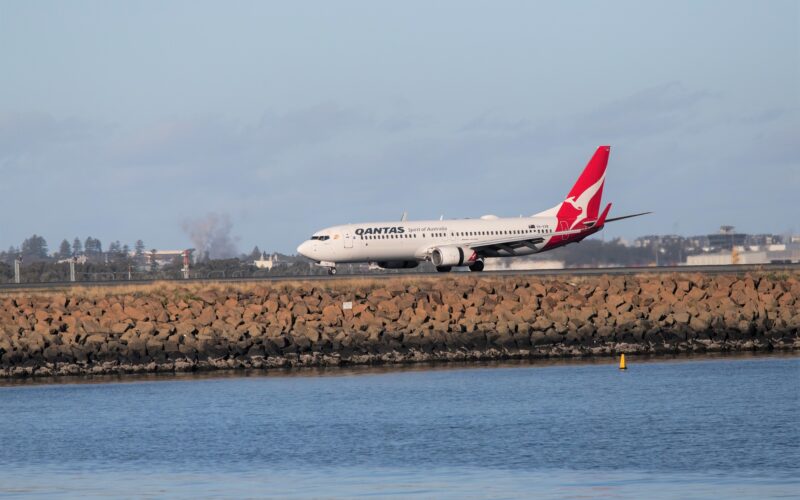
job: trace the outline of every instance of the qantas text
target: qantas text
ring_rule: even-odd
[[[383,227],[361,228],[357,228],[354,233],[359,236],[364,235],[393,234],[401,234],[405,233],[405,228],[397,226],[395,227]]]

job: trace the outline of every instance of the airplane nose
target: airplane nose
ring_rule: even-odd
[[[302,243],[297,247],[297,252],[301,255],[310,258],[310,246],[311,246],[309,241],[306,241]]]

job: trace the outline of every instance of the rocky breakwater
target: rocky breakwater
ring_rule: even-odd
[[[458,361],[563,356],[605,356],[622,352],[648,354],[715,351],[800,350],[800,276],[795,273],[779,275],[657,275],[565,278],[458,276],[427,278],[356,279],[344,281],[217,285],[166,285],[119,288],[78,288],[62,293],[19,292],[0,295],[0,376],[11,377],[278,367],[454,360]]]

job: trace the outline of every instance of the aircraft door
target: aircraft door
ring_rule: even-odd
[[[353,247],[353,243],[351,235],[349,232],[346,232],[344,236],[344,248],[351,248]]]
[[[569,226],[567,221],[560,221],[558,231],[560,232],[569,230]],[[569,236],[567,235],[561,235],[561,239],[562,241],[567,240]]]

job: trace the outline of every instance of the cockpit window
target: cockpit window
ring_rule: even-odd
[[[328,240],[330,237],[326,235],[322,235],[320,236],[313,236],[312,235],[311,240],[315,240],[324,241]]]

